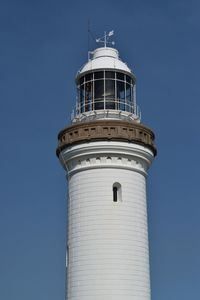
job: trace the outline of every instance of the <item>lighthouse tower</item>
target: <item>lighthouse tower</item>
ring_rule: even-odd
[[[147,171],[156,154],[153,132],[140,122],[140,115],[136,102],[136,80],[135,76],[128,66],[119,57],[119,53],[115,48],[107,47],[106,43],[109,35],[105,35],[103,47],[98,48],[91,53],[87,63],[81,68],[76,77],[77,95],[76,111],[71,124],[59,132],[58,141],[57,155],[67,173],[68,185],[68,226],[67,249],[67,300],[150,300],[150,284],[146,193],[146,183]]]

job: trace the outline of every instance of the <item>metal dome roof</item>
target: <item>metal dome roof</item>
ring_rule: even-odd
[[[80,69],[77,75],[77,77],[79,77],[84,73],[95,70],[102,69],[111,69],[118,70],[124,72],[130,73],[130,75],[134,76],[134,75],[131,70],[127,65],[127,64],[122,61],[119,57],[119,53],[117,49],[109,47],[102,47],[94,50],[91,54],[92,54],[92,58]]]

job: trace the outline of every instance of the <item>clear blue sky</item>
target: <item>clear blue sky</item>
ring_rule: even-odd
[[[90,17],[92,31],[98,36],[105,30],[115,29],[116,46],[122,57],[134,71],[137,77],[137,99],[142,112],[143,122],[155,130],[158,155],[150,171],[148,182],[148,200],[152,293],[152,300],[177,300],[200,299],[200,183],[199,179],[200,151],[199,125],[200,99],[199,71],[200,67],[200,4],[199,0],[158,0],[122,0],[81,1],[45,0],[2,0],[0,10],[1,38],[0,57],[0,134],[1,140],[0,155],[1,159],[0,170],[0,300],[64,300],[65,294],[66,197],[67,191],[64,173],[55,155],[58,131],[68,123],[70,114],[75,101],[75,90],[74,77],[79,68],[87,60],[87,22]]]

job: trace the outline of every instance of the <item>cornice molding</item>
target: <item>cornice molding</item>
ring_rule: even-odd
[[[153,152],[149,149],[140,145],[118,141],[94,141],[87,144],[85,143],[70,146],[62,150],[59,156],[60,161],[66,171],[67,171],[68,175],[72,175],[76,172],[84,171],[90,169],[104,168],[108,168],[127,169],[137,171],[145,176],[147,175],[147,171],[152,162],[154,156]]]

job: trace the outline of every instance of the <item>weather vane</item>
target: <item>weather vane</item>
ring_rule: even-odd
[[[107,33],[105,30],[104,35],[104,36],[100,38],[97,38],[96,41],[98,43],[103,43],[105,48],[106,46],[107,48],[107,44],[110,44],[115,45],[115,43],[113,40],[112,42],[110,41],[109,40],[110,37],[114,35],[114,30],[111,31]]]

